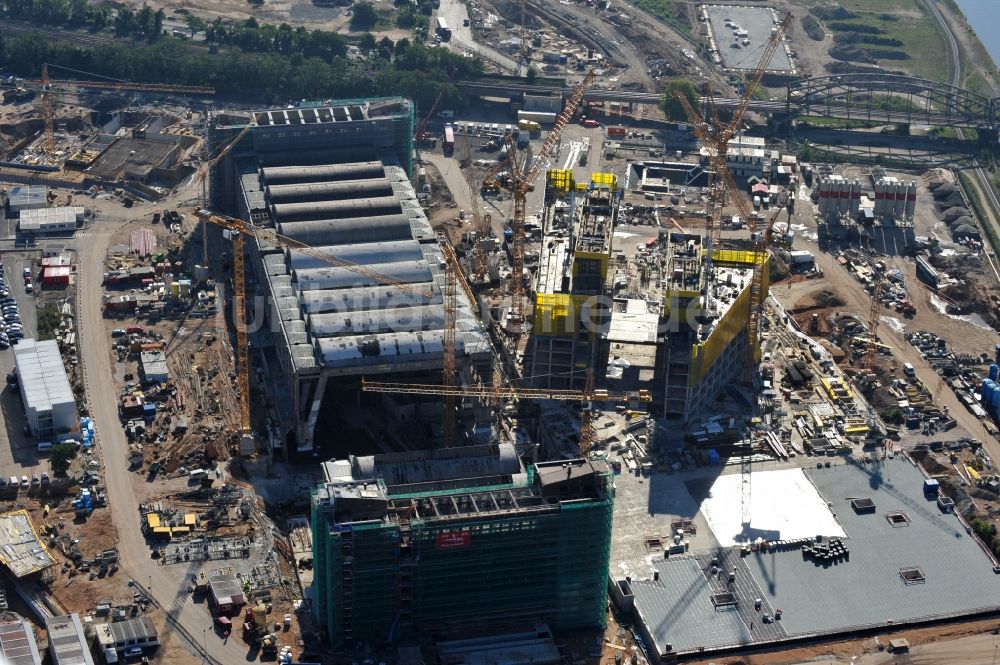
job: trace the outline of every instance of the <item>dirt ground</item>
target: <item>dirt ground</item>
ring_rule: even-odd
[[[769,652],[737,657],[718,657],[688,661],[692,665],[791,665],[824,659],[824,662],[834,662],[853,663],[858,656],[878,652],[878,642],[885,646],[890,639],[903,638],[908,640],[913,647],[932,643],[957,640],[964,637],[989,633],[997,627],[997,618],[974,621],[895,631],[887,631],[874,637],[830,642],[819,645],[783,649],[779,652]]]

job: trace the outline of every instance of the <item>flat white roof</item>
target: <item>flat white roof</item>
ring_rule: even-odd
[[[38,341],[32,338],[26,338],[14,347],[15,357],[23,401],[26,407],[38,412],[52,411],[53,404],[75,403],[75,398],[59,350],[57,342],[53,340]]]
[[[23,222],[26,219],[44,219],[59,218],[71,216],[75,218],[84,216],[86,210],[81,206],[71,206],[67,207],[55,207],[30,209],[21,211],[20,218]]]
[[[754,471],[752,475],[749,530],[742,522],[742,475],[738,473],[725,474],[718,477],[713,484],[708,498],[702,503],[701,510],[720,546],[727,547],[755,540],[759,537],[769,540],[792,540],[822,535],[826,537],[846,537],[846,533],[816,488],[800,468],[770,471]]]

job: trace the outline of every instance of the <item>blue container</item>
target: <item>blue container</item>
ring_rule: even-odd
[[[713,448],[707,450],[708,461],[710,465],[720,465],[720,456],[717,450]]]
[[[996,385],[993,381],[989,379],[985,379],[981,385],[980,393],[982,397],[984,402],[988,400],[992,394],[996,387]]]
[[[994,389],[993,394],[992,392],[990,403],[992,406],[992,412],[996,413],[1000,413],[1000,389]]]
[[[990,366],[988,375],[990,379],[996,381],[1000,372],[1000,365],[995,363]]]

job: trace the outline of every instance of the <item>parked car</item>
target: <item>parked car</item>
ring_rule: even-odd
[[[22,475],[20,482],[20,488],[26,490],[30,488],[30,481],[26,475]]]

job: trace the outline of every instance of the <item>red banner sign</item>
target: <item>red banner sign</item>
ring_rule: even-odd
[[[437,549],[451,549],[468,547],[471,543],[471,532],[467,531],[453,532],[441,533],[436,536]]]

